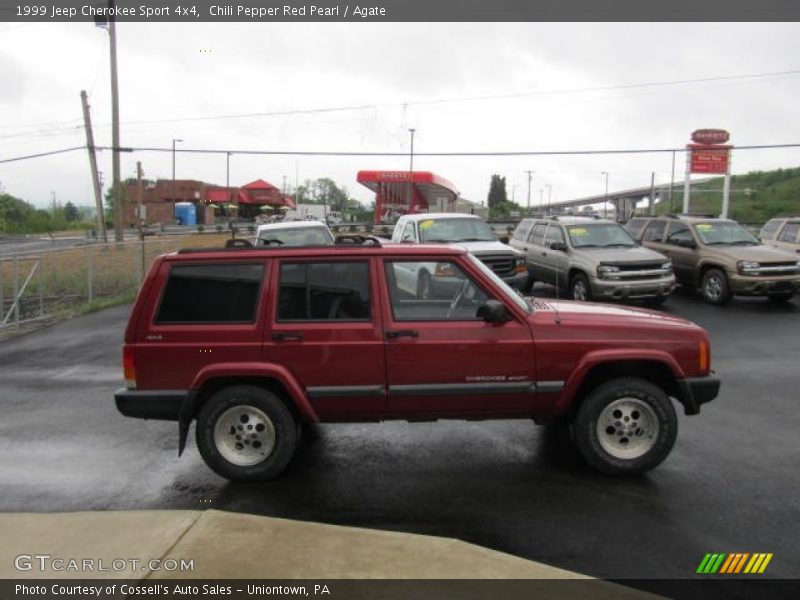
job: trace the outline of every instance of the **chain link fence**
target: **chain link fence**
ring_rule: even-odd
[[[157,237],[148,237],[143,241],[101,244],[97,243],[0,257],[0,334],[51,321],[58,320],[96,308],[132,301],[147,270],[156,256],[188,247],[205,246],[222,246],[225,234],[204,235]]]

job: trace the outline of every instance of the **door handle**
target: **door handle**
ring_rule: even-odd
[[[547,256],[547,253],[546,252],[542,252],[542,256]]]
[[[299,341],[304,338],[304,334],[301,332],[278,332],[271,334],[272,339],[276,341]]]
[[[527,247],[523,247],[522,249],[523,251],[527,251],[528,249]]]
[[[402,337],[406,337],[417,338],[419,333],[415,330],[388,330],[385,332],[387,339],[396,339]]]

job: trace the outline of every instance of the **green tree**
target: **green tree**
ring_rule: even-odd
[[[79,220],[79,212],[76,206],[69,200],[63,207],[63,211],[64,219],[68,222],[74,222]]]
[[[487,203],[490,210],[498,207],[503,204],[508,202],[508,199],[506,189],[506,178],[494,173],[491,177],[489,192],[487,199]]]

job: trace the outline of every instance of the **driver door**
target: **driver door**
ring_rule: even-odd
[[[478,308],[491,298],[477,276],[453,260],[415,259],[386,259],[382,272],[388,292],[383,299],[385,319],[384,335],[386,352],[389,418],[433,418],[519,414],[531,412],[534,396],[530,386],[535,380],[534,351],[531,332],[526,322],[514,320],[501,324],[487,323],[477,315]],[[431,297],[423,299],[409,293],[397,285],[398,278],[408,270],[433,274]]]

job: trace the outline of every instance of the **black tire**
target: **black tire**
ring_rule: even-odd
[[[783,292],[781,293],[774,293],[768,295],[769,300],[777,304],[783,304],[789,302],[795,296],[794,292]]]
[[[656,296],[647,298],[643,301],[646,307],[657,308],[663,305],[666,300],[668,296],[666,295]]]
[[[715,268],[711,268],[704,273],[701,284],[701,292],[705,301],[713,305],[721,306],[727,304],[730,300],[732,296],[727,278],[725,274],[721,269]]]
[[[587,301],[591,301],[593,297],[590,282],[584,273],[577,273],[572,276],[569,286],[570,296],[573,300]]]
[[[213,395],[205,404],[197,417],[196,442],[201,455],[208,466],[219,475],[233,481],[265,481],[275,478],[283,471],[293,456],[297,446],[297,425],[289,409],[277,395],[260,387],[248,385],[240,385],[222,389]],[[236,426],[231,425],[232,432],[219,431],[216,439],[215,434],[220,418],[225,418],[220,424],[220,430],[235,417]],[[257,456],[262,448],[263,460]],[[250,464],[245,458],[258,461]],[[239,463],[231,459],[240,456]],[[226,442],[236,445],[231,448]],[[221,440],[219,444],[214,439]]]
[[[573,426],[575,441],[583,458],[593,468],[608,475],[631,475],[645,472],[657,466],[668,456],[674,445],[677,434],[677,419],[675,411],[669,398],[659,387],[648,381],[637,378],[618,378],[601,385],[591,392],[581,405]],[[649,429],[652,436],[636,432]],[[658,427],[649,427],[650,419]]]
[[[417,288],[417,299],[428,300],[432,298],[432,282],[430,274],[426,271],[422,271],[418,277]]]

